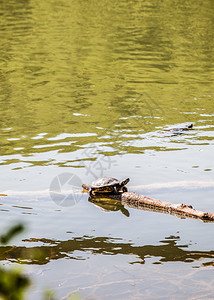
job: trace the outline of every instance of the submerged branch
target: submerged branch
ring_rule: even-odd
[[[152,210],[160,212],[167,213],[181,217],[185,217],[194,218],[202,220],[206,222],[214,222],[214,213],[210,213],[201,211],[194,209],[191,205],[181,204],[175,204],[168,202],[163,201],[149,197],[139,194],[132,192],[123,192],[125,193],[117,194],[108,194],[109,198],[121,201],[122,204],[129,207],[134,208],[146,210]],[[85,191],[89,191],[90,187],[84,184],[82,186]]]

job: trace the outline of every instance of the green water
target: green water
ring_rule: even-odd
[[[27,231],[10,245],[0,248],[2,262],[7,265],[19,263],[24,264],[24,271],[33,278],[34,282],[27,299],[40,299],[43,289],[50,288],[56,291],[59,298],[66,299],[69,293],[74,293],[85,299],[161,299],[212,298],[213,259],[214,243],[212,239],[213,225],[189,219],[179,219],[170,215],[124,207],[117,203],[102,206],[87,201],[87,194],[79,194],[81,183],[88,183],[101,176],[111,176],[121,179],[130,177],[129,189],[146,195],[175,203],[183,202],[202,210],[214,212],[213,197],[214,192],[213,161],[214,129],[214,30],[213,15],[214,9],[212,1],[129,1],[30,1],[1,1],[0,8],[0,171],[1,191],[9,196],[0,198],[1,229],[7,228],[10,224],[21,220],[27,224]],[[188,125],[194,123],[194,129],[174,137],[164,129]],[[69,197],[71,185],[63,185],[62,178],[70,178],[77,191]]]

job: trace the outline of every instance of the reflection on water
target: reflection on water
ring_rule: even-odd
[[[207,222],[205,223],[210,222],[210,223],[214,222],[213,220],[206,220],[206,216],[204,219],[200,219],[198,216],[186,215],[184,213],[180,213],[166,208],[155,207],[154,205],[145,204],[140,202],[141,201],[136,201],[136,203],[132,203],[131,201],[125,201],[115,200],[111,198],[105,197],[106,198],[97,196],[95,197],[89,197],[88,201],[92,203],[96,206],[103,210],[108,212],[113,211],[121,211],[122,214],[128,217],[130,216],[130,214],[126,207],[133,208],[146,211],[150,211],[158,213],[163,213],[172,215],[182,219],[188,218],[199,219],[200,221]],[[193,208],[191,205],[189,206]]]
[[[213,30],[210,2],[206,0],[202,5],[192,1],[188,4],[181,4],[177,1],[168,3],[159,1],[150,3],[121,1],[118,5],[108,1],[106,9],[100,4],[95,8],[90,1],[86,3],[74,1],[68,3],[64,0],[59,3],[51,1],[41,3],[37,1],[11,1],[2,5],[2,26],[0,32],[1,44],[0,105],[1,117],[0,136],[2,145],[0,155],[4,156],[2,164],[21,163],[30,166],[56,164],[60,166],[64,163],[57,158],[43,160],[37,154],[48,153],[50,158],[59,153],[70,153],[86,147],[95,149],[94,158],[101,152],[106,156],[124,153],[142,153],[145,149],[162,150],[173,149],[174,141],[168,141],[165,147],[159,147],[157,138],[152,138],[146,134],[171,125],[194,122],[197,128],[201,122],[205,123],[199,143],[213,143],[213,41],[211,34]],[[197,145],[198,133],[189,138]],[[150,140],[149,146],[142,143],[144,139]],[[184,139],[180,143],[185,145],[189,143]],[[71,162],[70,166],[77,166]]]
[[[0,165],[5,165],[14,164],[14,170],[16,164],[23,168],[37,166],[43,166],[56,165],[60,167],[71,167],[76,168],[89,166],[92,160],[99,165],[100,159],[110,165],[114,160],[113,156],[118,155],[122,155],[130,153],[137,153],[142,154],[146,151],[168,151],[190,149],[191,145],[213,145],[213,130],[214,126],[206,126],[202,128],[195,126],[195,130],[190,132],[185,132],[180,135],[169,132],[164,129],[146,133],[142,133],[140,128],[137,134],[130,129],[124,130],[117,130],[112,133],[104,131],[103,136],[97,136],[97,134],[92,134],[86,133],[85,136],[81,134],[77,134],[74,141],[70,134],[65,134],[61,137],[49,138],[41,143],[40,139],[33,139],[39,142],[32,145],[32,149],[29,148],[29,153],[25,153],[25,147],[19,148],[20,142],[23,147],[26,141],[31,143],[33,138],[26,137],[12,141],[6,142],[13,145],[11,153],[2,153],[2,158]],[[65,159],[68,155],[74,159]],[[173,124],[176,126],[181,126],[184,124]]]
[[[130,215],[129,212],[124,206],[121,202],[121,201],[116,200],[106,197],[101,197],[97,196],[92,198],[89,197],[88,201],[92,203],[96,206],[103,210],[108,212],[109,211],[121,211],[121,213],[127,217],[131,216]]]
[[[0,260],[8,260],[12,262],[16,262],[28,264],[46,264],[52,260],[63,259],[61,258],[80,260],[86,260],[84,252],[93,254],[94,255],[100,254],[109,255],[128,255],[132,256],[131,264],[138,263],[142,264],[146,263],[147,259],[156,258],[154,263],[179,262],[193,263],[200,261],[201,266],[214,266],[214,251],[194,251],[188,250],[188,245],[179,245],[180,236],[170,236],[161,241],[160,240],[161,245],[149,245],[137,246],[131,243],[127,243],[117,238],[83,236],[81,237],[74,237],[73,239],[65,241],[53,240],[43,238],[39,239],[33,238],[25,240],[23,242],[32,243],[42,243],[41,246],[26,247],[24,246],[15,247],[11,246],[0,246]],[[203,263],[202,261],[206,259],[210,260]]]

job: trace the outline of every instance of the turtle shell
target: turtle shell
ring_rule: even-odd
[[[105,187],[112,186],[120,184],[120,181],[114,178],[110,177],[103,177],[101,178],[100,178],[92,182],[92,188],[100,188]]]

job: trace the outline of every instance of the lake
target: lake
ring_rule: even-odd
[[[169,214],[127,207],[115,201],[107,203],[88,201],[88,195],[80,192],[82,183],[89,184],[98,177],[111,176],[120,179],[131,178],[127,186],[129,190],[165,201],[189,204],[202,211],[214,212],[214,74],[213,3],[207,0],[201,1],[130,1],[52,1],[11,0],[1,2],[0,53],[0,142],[0,168],[1,192],[8,196],[0,197],[1,233],[16,222],[23,222],[26,227],[25,232],[11,241],[10,245],[0,247],[1,261],[4,266],[21,266],[24,273],[29,275],[33,283],[27,294],[27,299],[42,299],[45,290],[54,290],[57,299],[68,299],[70,295],[81,299],[213,299],[214,252],[213,223],[205,223],[198,220],[179,218]],[[187,126],[193,123],[193,129],[174,136],[168,129]]]

